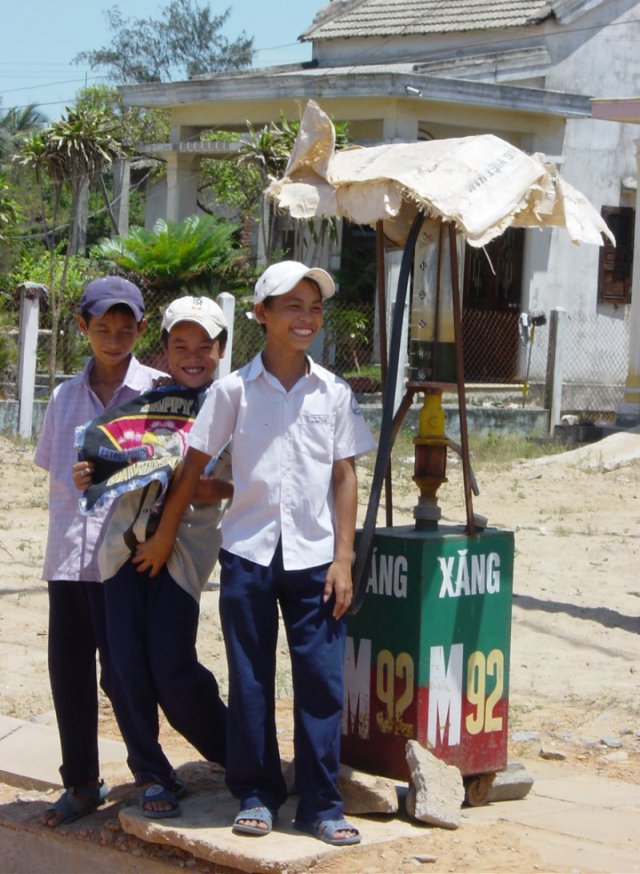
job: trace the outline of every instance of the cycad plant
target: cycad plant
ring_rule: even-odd
[[[191,216],[178,223],[162,219],[157,221],[152,230],[133,228],[127,236],[102,240],[97,246],[97,254],[108,261],[114,269],[132,276],[133,280],[142,283],[149,292],[162,296],[182,290],[186,293],[194,286],[207,282],[215,284],[231,271],[238,260],[239,252],[233,239],[238,225],[213,216]]]
[[[142,288],[145,295],[149,325],[146,335],[136,348],[145,357],[155,349],[159,349],[159,328],[161,311],[170,300],[181,295],[200,293],[215,297],[219,292],[236,288],[239,282],[237,269],[241,262],[241,251],[235,241],[238,225],[218,217],[193,215],[179,222],[158,219],[152,230],[133,228],[127,236],[102,240],[92,251],[97,257],[107,262],[112,271],[126,276]]]

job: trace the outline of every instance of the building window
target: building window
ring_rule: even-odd
[[[600,249],[599,260],[598,295],[598,303],[630,304],[631,300],[631,292],[635,211],[629,207],[602,207],[602,216],[616,238],[615,248],[607,239]]]

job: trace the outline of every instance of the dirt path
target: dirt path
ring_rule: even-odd
[[[592,464],[578,453],[550,461],[481,466],[476,471],[481,491],[474,508],[489,517],[490,524],[514,530],[516,541],[510,687],[510,759],[536,759],[542,750],[564,756],[558,767],[640,784],[640,572],[640,435],[636,452],[615,469],[606,469],[615,452],[602,442]],[[32,447],[21,448],[0,437],[0,713],[28,720],[50,713],[52,708],[46,666],[47,598],[45,584],[39,579],[46,534],[46,477],[31,462]],[[422,844],[369,851],[365,848],[352,858],[360,871],[415,871],[421,857],[433,857],[429,871],[530,870],[540,862],[530,843],[523,843],[513,825],[502,821],[488,830],[462,829],[455,833],[432,830]],[[214,585],[204,594],[199,649],[201,660],[216,672],[224,690],[226,677],[221,636],[217,619],[217,593]],[[395,468],[396,524],[409,523],[416,498],[409,461]],[[445,517],[458,521],[463,518],[460,465],[449,464],[449,482],[440,492]],[[288,671],[284,660],[278,676],[284,746],[290,736]],[[165,727],[165,742],[179,761],[195,760],[194,752]],[[119,737],[107,701],[101,711],[101,734]],[[337,861],[314,871],[342,871]],[[362,494],[366,494],[367,474],[361,470]]]

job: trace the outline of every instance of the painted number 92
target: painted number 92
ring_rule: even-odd
[[[501,731],[503,724],[503,718],[495,713],[495,708],[502,697],[504,686],[504,655],[500,649],[492,649],[486,657],[481,651],[475,651],[470,654],[467,665],[467,685],[466,696],[469,703],[474,708],[474,712],[469,713],[466,717],[466,729],[469,734],[476,735],[483,731],[488,732],[494,732]],[[487,696],[487,677],[494,678],[493,687]]]
[[[403,717],[406,710],[413,701],[414,693],[414,663],[412,658],[407,652],[401,652],[396,657],[387,649],[378,652],[376,668],[376,696],[384,705],[384,710],[376,712],[376,720],[379,731],[386,734],[394,733],[401,736],[409,738],[413,737],[413,725],[405,721]]]

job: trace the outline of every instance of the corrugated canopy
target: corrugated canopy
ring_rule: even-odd
[[[614,237],[597,211],[585,197],[562,178],[553,164],[540,154],[528,155],[502,139],[491,135],[352,148],[335,152],[335,131],[331,120],[314,101],[308,101],[284,178],[272,181],[265,194],[296,219],[309,219],[317,217],[345,217],[358,224],[375,225],[378,220],[385,221],[385,233],[398,244],[403,244],[411,222],[419,209],[428,215],[453,222],[471,246],[484,246],[508,227],[565,227],[574,243],[602,244],[603,233],[615,244]]]

